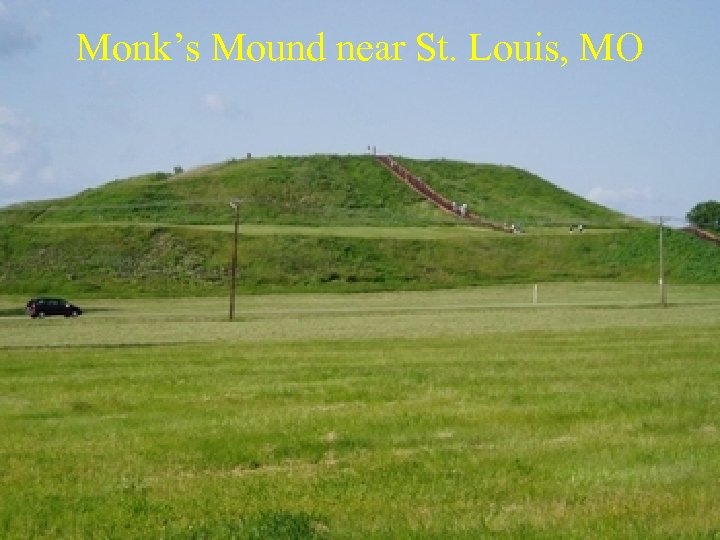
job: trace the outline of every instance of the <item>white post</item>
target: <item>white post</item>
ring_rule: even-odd
[[[538,284],[534,284],[533,289],[533,304],[537,305],[538,303]]]

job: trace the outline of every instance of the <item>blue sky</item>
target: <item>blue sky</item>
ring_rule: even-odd
[[[187,168],[247,155],[357,154],[374,144],[380,152],[420,158],[442,157],[480,163],[510,164],[527,169],[570,191],[637,217],[663,215],[681,218],[697,202],[720,198],[717,145],[720,140],[720,41],[717,36],[720,2],[710,1],[459,0],[443,2],[420,0],[346,2],[330,1],[197,1],[0,0],[0,204],[66,195],[118,178],[181,166]],[[323,31],[327,60],[321,63],[212,61],[213,34],[220,34],[229,44],[239,32],[249,41],[313,41]],[[166,47],[172,61],[158,62],[77,61],[80,32],[96,42],[103,33],[110,33],[109,42],[151,41],[154,31],[165,41],[182,32],[183,42]],[[469,61],[471,33],[480,33],[480,53],[485,54],[499,41],[554,42],[569,62]],[[581,34],[587,33],[599,42],[604,34],[622,35],[628,31],[642,38],[643,54],[634,62],[580,62]],[[345,41],[406,41],[401,62],[337,62],[334,42]],[[444,37],[454,61],[417,62],[416,35],[425,32]],[[185,61],[185,45],[197,40],[201,58],[195,63]]]

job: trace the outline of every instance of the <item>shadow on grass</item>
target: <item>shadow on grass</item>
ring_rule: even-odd
[[[25,315],[25,308],[9,308],[5,309],[0,309],[0,317],[12,317]]]
[[[10,308],[0,309],[0,318],[6,317],[10,317],[25,316],[26,312],[24,307],[20,307],[18,308]],[[116,309],[110,308],[105,308],[101,307],[99,308],[95,308],[83,309],[83,314],[99,313],[117,311]]]
[[[327,538],[329,530],[324,519],[316,518],[305,513],[275,512],[264,512],[249,519],[223,520],[191,525],[186,530],[169,532],[166,539],[183,540],[213,538],[230,538],[260,540],[274,539],[293,540],[316,539]]]

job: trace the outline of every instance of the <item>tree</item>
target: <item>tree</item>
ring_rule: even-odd
[[[711,230],[716,232],[720,232],[720,202],[712,200],[696,204],[686,216],[689,223],[703,229]]]

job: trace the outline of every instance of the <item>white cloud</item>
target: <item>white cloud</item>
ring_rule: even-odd
[[[206,110],[216,113],[222,113],[226,112],[227,108],[225,101],[219,94],[215,93],[209,93],[204,95],[201,99],[202,107]]]
[[[23,175],[21,170],[16,170],[8,171],[4,170],[0,172],[0,184],[7,187],[11,187],[17,185],[20,181]]]
[[[38,177],[41,182],[45,184],[54,184],[56,180],[56,175],[55,171],[52,167],[48,165],[41,168],[38,172]]]
[[[19,115],[13,110],[7,107],[0,106],[0,127],[5,126],[13,126],[18,125],[21,121]]]
[[[596,186],[589,191],[586,198],[594,202],[636,217],[646,218],[662,214],[667,215],[678,201],[672,200],[658,192],[655,188],[646,186],[638,187],[633,186],[620,188],[600,186]]]
[[[7,107],[0,106],[0,167],[3,163],[2,158],[18,154],[23,149],[25,136],[23,134],[22,120],[18,114],[13,110]]]
[[[592,201],[602,204],[635,203],[646,203],[655,201],[657,198],[654,192],[651,188],[647,187],[638,188],[632,187],[618,189],[596,186],[591,189],[586,198]]]
[[[17,154],[23,147],[23,142],[20,138],[14,137],[11,135],[3,133],[0,127],[0,156],[11,156]]]
[[[200,109],[222,119],[235,121],[242,119],[247,119],[249,115],[244,109],[239,108],[234,100],[228,98],[217,92],[209,92],[201,96],[200,101]]]

